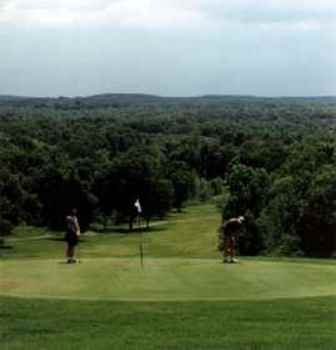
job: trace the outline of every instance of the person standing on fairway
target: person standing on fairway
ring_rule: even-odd
[[[242,225],[245,219],[242,215],[236,218],[232,218],[225,222],[219,229],[219,243],[218,248],[221,252],[223,256],[223,263],[234,263],[239,261],[236,258],[236,244],[238,237],[239,232],[241,231]]]
[[[75,255],[75,248],[78,243],[79,238],[80,234],[80,227],[78,222],[77,213],[77,209],[72,209],[70,213],[66,218],[66,229],[65,240],[67,244],[66,249],[66,253],[67,263],[74,263],[76,262]]]

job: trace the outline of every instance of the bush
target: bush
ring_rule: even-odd
[[[6,236],[11,234],[12,231],[14,227],[10,221],[0,218],[0,237]]]

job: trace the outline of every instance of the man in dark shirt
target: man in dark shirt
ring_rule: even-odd
[[[245,219],[243,216],[238,216],[240,217],[230,219],[223,224],[219,229],[219,243],[218,248],[221,252],[223,256],[223,262],[227,262],[231,263],[238,262],[238,261],[235,257],[236,242],[243,223]]]
[[[77,211],[76,209],[72,209],[71,213],[67,216],[66,217],[66,229],[65,240],[67,244],[66,251],[66,255],[67,261],[68,263],[72,263],[76,262],[75,255],[75,248],[78,243],[80,234],[80,229],[77,216]]]

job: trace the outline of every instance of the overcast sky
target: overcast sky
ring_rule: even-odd
[[[8,94],[38,96],[65,96],[86,95],[109,92],[130,93],[148,93],[169,96],[186,96],[208,94],[250,94],[268,96],[336,95],[336,0],[330,0],[57,0],[0,0],[0,94]]]

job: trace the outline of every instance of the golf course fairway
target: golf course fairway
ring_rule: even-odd
[[[223,264],[216,248],[218,227],[220,219],[219,213],[213,203],[188,207],[181,213],[173,213],[163,222],[157,223],[141,237],[138,233],[131,234],[125,233],[125,228],[113,228],[105,234],[90,232],[82,237],[79,249],[80,263],[65,264],[63,234],[32,227],[20,227],[6,242],[0,253],[0,348],[6,350],[106,350],[323,350],[336,350],[336,260],[290,258],[242,257],[238,264]],[[144,264],[142,269],[139,257],[139,243],[144,238]]]

